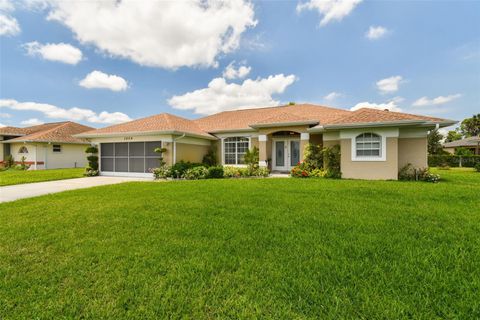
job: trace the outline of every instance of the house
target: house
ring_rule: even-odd
[[[464,148],[469,149],[472,153],[476,155],[480,155],[480,136],[472,136],[474,137],[470,137],[463,139],[446,143],[443,144],[443,149],[447,152],[448,152],[454,155],[457,148]]]
[[[83,167],[87,164],[85,152],[85,148],[90,144],[86,139],[76,137],[73,135],[92,130],[95,128],[68,121],[51,123],[22,128],[8,126],[0,128],[0,163],[3,163],[10,154],[18,165],[21,161],[22,157],[25,157],[25,163],[29,165],[31,169],[43,169],[66,168]]]
[[[244,165],[243,157],[247,149],[255,146],[259,148],[260,166],[267,166],[274,171],[287,172],[302,160],[305,147],[310,143],[326,146],[340,145],[341,151],[341,169],[343,178],[370,179],[397,179],[398,170],[409,162],[416,167],[427,167],[427,132],[435,128],[449,126],[457,122],[449,120],[410,114],[370,109],[351,111],[309,104],[297,104],[284,106],[226,111],[194,120],[190,120],[169,114],[161,114],[76,135],[100,146],[100,172],[105,175],[149,175],[149,169],[158,166],[158,156],[153,151],[157,146],[167,149],[164,158],[168,165],[181,161],[201,162],[203,157],[211,147],[216,148],[219,163],[223,165],[238,166]]]

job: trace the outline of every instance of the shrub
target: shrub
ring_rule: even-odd
[[[202,166],[198,166],[196,167],[190,168],[186,170],[183,176],[186,180],[193,180],[206,179],[208,176],[209,171],[206,167]]]
[[[440,180],[440,175],[431,173],[428,168],[416,168],[410,163],[400,169],[398,176],[398,180],[409,181],[424,181],[436,183]]]
[[[322,169],[320,169],[316,168],[318,169],[313,169],[310,173],[310,177],[325,177],[326,173],[327,172]]]
[[[293,177],[300,178],[308,178],[310,175],[310,171],[303,167],[302,163],[300,163],[300,164],[291,169],[290,175]]]
[[[270,173],[267,167],[257,167],[253,169],[249,167],[238,167],[226,166],[222,168],[224,172],[224,177],[229,178],[251,177],[267,177]]]
[[[212,146],[213,147],[210,147],[207,153],[203,158],[202,162],[205,166],[209,167],[218,165],[217,164],[217,155],[216,148]]]
[[[25,163],[26,157],[24,156],[22,156],[20,161],[20,165],[18,167],[19,170],[27,170],[29,167],[30,166]]]
[[[474,167],[474,169],[478,172],[480,172],[480,162],[476,163],[476,165]]]
[[[9,168],[13,167],[15,163],[14,159],[12,155],[8,155],[5,160],[4,163],[5,168]]]
[[[225,178],[236,178],[241,177],[240,168],[236,167],[228,166],[224,166],[223,169]]]
[[[155,180],[164,179],[166,179],[171,176],[171,168],[165,165],[157,168],[151,169],[150,170],[153,174]]]
[[[90,154],[87,158],[88,162],[88,166],[85,169],[84,176],[89,176],[87,177],[96,176],[99,174],[98,167],[99,167],[98,162],[98,156],[95,154],[98,154],[98,148],[95,146],[91,146],[86,148],[85,152]]]
[[[187,170],[195,167],[202,166],[204,165],[197,163],[186,162],[182,160],[170,167],[170,176],[174,178],[183,178],[184,175]]]
[[[268,177],[270,173],[269,169],[266,167],[258,167],[253,171],[252,176],[257,177]]]
[[[166,148],[156,148],[155,147],[154,152],[159,154],[159,159],[158,157],[159,163],[159,167],[163,167],[166,164],[163,157],[167,150]]]
[[[310,144],[308,144],[305,150],[304,154],[304,158],[303,162],[304,162],[306,167],[308,170],[321,169],[324,167],[323,152],[323,150],[320,145]]]
[[[224,177],[224,170],[222,166],[212,166],[208,168],[208,178],[218,179]]]
[[[255,146],[251,149],[246,150],[246,152],[244,158],[245,164],[252,167],[258,167],[259,159],[259,149]]]
[[[480,163],[480,155],[460,156],[448,154],[449,155],[428,155],[428,167],[434,167],[443,166],[447,165],[451,167],[460,167],[460,163],[462,167],[474,167],[478,163]]]
[[[323,150],[323,162],[325,173],[325,178],[334,178],[336,179],[341,178],[341,160],[340,145],[335,145],[331,147],[325,147]]]

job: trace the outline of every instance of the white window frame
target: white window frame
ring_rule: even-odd
[[[62,149],[63,149],[61,144],[52,144],[52,153],[62,153]],[[59,151],[55,151],[55,146],[59,146],[60,147]]]
[[[366,131],[361,133],[351,138],[351,145],[352,161],[386,161],[386,135],[383,135],[379,133],[372,131]],[[379,150],[380,152],[378,156],[358,156],[357,153],[357,138],[365,133],[369,133],[374,134],[380,137],[380,148]]]
[[[235,141],[235,163],[233,164],[227,164],[226,161],[226,143],[231,143],[233,142],[228,142],[227,139],[234,138],[243,138],[247,139],[247,150],[250,150],[251,146],[251,138],[246,136],[230,136],[228,137],[222,138],[222,164],[225,166],[237,166],[241,167],[242,166],[246,166],[246,164],[244,164],[238,163],[238,145],[239,141]]]

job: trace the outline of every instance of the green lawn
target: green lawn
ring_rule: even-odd
[[[469,170],[439,171],[445,180],[437,184],[417,182],[279,179],[208,180],[160,183],[136,182],[80,190],[0,204],[0,319],[26,319],[74,318],[145,319],[181,318],[192,319],[256,319],[479,319],[480,312],[480,174]]]
[[[12,170],[0,171],[0,186],[14,185],[19,184],[38,182],[55,180],[59,180],[75,178],[83,177],[83,174],[85,170],[84,168],[74,168],[70,169],[60,169],[38,170],[27,171],[19,170]]]

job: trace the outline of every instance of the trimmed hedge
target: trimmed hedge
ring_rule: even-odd
[[[461,156],[453,155],[428,155],[428,167],[434,167],[443,166],[447,165],[451,167],[459,167],[461,162],[461,167],[474,167],[478,163],[480,163],[480,155]]]

